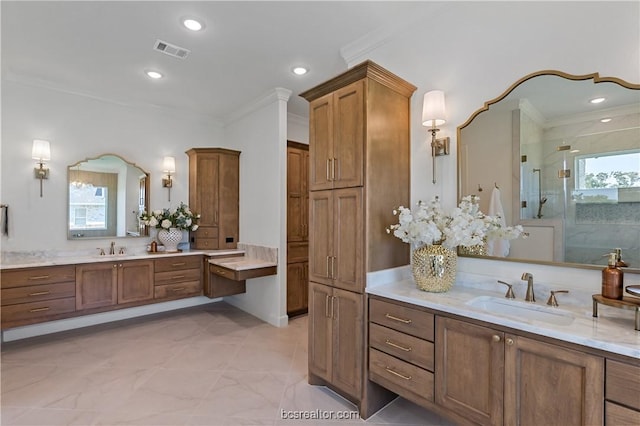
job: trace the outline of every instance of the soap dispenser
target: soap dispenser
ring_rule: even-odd
[[[617,254],[614,252],[609,254],[608,266],[602,270],[602,296],[611,299],[623,299],[623,272],[620,268],[616,266],[617,258]]]
[[[622,261],[621,252],[621,248],[615,248],[616,260],[616,266],[620,268],[621,267],[628,267],[628,265],[623,259]]]

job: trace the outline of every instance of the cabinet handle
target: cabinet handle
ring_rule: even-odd
[[[180,279],[185,278],[185,275],[180,275],[172,277],[172,279]]]
[[[408,352],[412,351],[412,347],[405,347],[401,345],[395,343],[387,339],[385,342],[388,345],[406,352]]]
[[[47,307],[42,307],[40,308],[34,308],[29,310],[30,313],[32,313],[44,311],[47,311],[51,308]]]
[[[501,341],[501,337],[498,335],[494,335],[493,334],[492,339],[495,342],[499,342]]]
[[[117,265],[115,264],[113,264],[113,268],[117,268]]]
[[[330,268],[330,256],[327,256],[326,259],[326,274],[328,278],[332,278]]]
[[[50,291],[39,291],[41,292],[36,292],[28,294],[28,296],[34,296],[45,295],[50,293]]]
[[[330,173],[331,163],[331,159],[328,158],[326,162],[326,180],[329,181],[331,180]]]
[[[506,341],[506,344],[510,346],[514,344],[514,340],[512,338],[508,338],[504,341]]]
[[[333,165],[332,169],[333,173],[332,180],[335,181],[336,179],[337,174],[336,171],[338,159],[337,158],[333,158],[332,167]]]
[[[180,291],[185,290],[185,287],[179,287],[175,288],[170,288],[170,290],[176,292],[176,291]]]
[[[30,280],[39,280],[46,279],[50,277],[50,275],[43,275],[39,276],[34,276],[27,278]]]
[[[386,366],[385,369],[388,372],[401,378],[405,380],[411,380],[412,377],[410,376],[406,376],[402,374],[397,372],[390,368],[391,367]]]
[[[185,262],[179,262],[175,263],[172,263],[171,266],[175,267],[179,266],[183,266],[187,263]]]
[[[120,264],[117,266],[122,267],[123,267],[123,264]]]
[[[330,296],[329,295],[325,295],[325,317],[330,318],[329,311],[329,300]]]
[[[331,318],[336,319],[337,319],[337,315],[334,315],[334,314],[336,311],[339,312],[339,310],[334,310],[334,303],[336,299],[336,297],[334,296],[332,296],[331,301]]]
[[[385,316],[387,318],[396,321],[406,324],[411,324],[412,322],[412,320],[408,319],[404,319],[393,316],[387,313]]]
[[[335,277],[335,269],[334,271],[335,259],[336,259],[333,255],[331,258],[331,278],[334,279]]]
[[[225,271],[223,270],[216,270],[216,273],[220,275],[225,275]]]

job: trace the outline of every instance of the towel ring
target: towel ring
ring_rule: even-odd
[[[496,182],[494,182],[494,185],[496,189],[500,189]]]

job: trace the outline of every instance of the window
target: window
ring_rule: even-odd
[[[631,151],[624,151],[576,156],[576,188],[574,192],[574,199],[579,202],[612,202],[625,201],[624,198],[640,191],[640,149]]]
[[[71,183],[69,186],[70,215],[69,220],[69,226],[70,230],[102,230],[107,229],[107,218],[108,194],[107,187],[100,186],[96,187],[90,184],[80,183]]]

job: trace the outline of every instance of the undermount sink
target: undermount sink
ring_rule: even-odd
[[[515,319],[540,321],[556,325],[570,325],[574,320],[574,316],[572,313],[558,309],[537,305],[530,303],[489,296],[479,296],[467,302],[469,306],[486,311],[491,314],[510,317]]]

